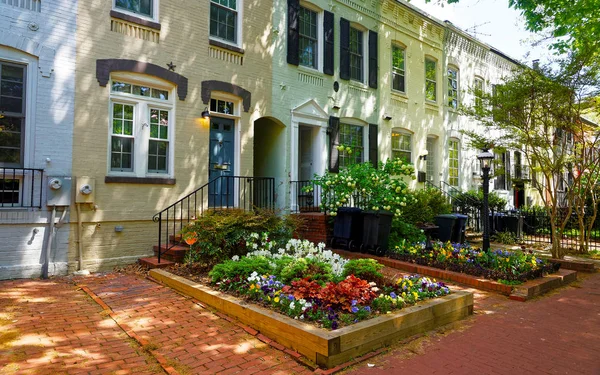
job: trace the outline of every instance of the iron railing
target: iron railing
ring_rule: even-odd
[[[0,167],[0,208],[42,208],[43,179],[44,169],[20,168],[8,168]]]
[[[233,208],[248,211],[258,208],[275,209],[275,183],[273,177],[220,176],[219,176],[185,196],[153,216],[153,221],[158,223],[158,244],[157,253],[158,263],[160,263],[161,255],[173,247],[170,236],[176,236],[188,224],[210,210],[214,211]]]
[[[304,180],[302,181],[290,181],[291,207],[291,212],[321,212],[321,198],[322,188],[312,180]]]

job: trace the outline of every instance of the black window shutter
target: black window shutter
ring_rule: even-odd
[[[377,32],[369,31],[369,66],[369,87],[373,88],[377,88],[377,83],[378,61],[378,36]]]
[[[324,60],[323,73],[329,75],[334,75],[334,14],[328,11],[324,11],[324,19],[323,23],[324,35],[324,41],[323,52]]]
[[[369,124],[369,160],[376,169],[378,166],[378,124]]]
[[[288,0],[288,11],[287,54],[287,63],[298,66],[299,62],[299,0]]]
[[[340,79],[348,80],[350,77],[350,67],[349,48],[349,44],[350,24],[348,20],[341,18],[340,21]]]
[[[339,150],[336,148],[339,144],[339,134],[340,120],[338,117],[330,116],[329,121],[329,172],[335,173],[339,172]]]

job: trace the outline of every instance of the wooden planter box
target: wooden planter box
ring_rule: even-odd
[[[323,368],[331,368],[398,340],[462,319],[473,313],[473,294],[465,291],[456,291],[446,296],[421,302],[416,305],[404,308],[398,311],[354,324],[334,331],[329,331],[288,317],[257,305],[247,303],[243,300],[220,292],[160,269],[152,269],[149,276],[176,290],[192,297],[226,314],[259,331],[265,336],[287,347],[297,351]]]

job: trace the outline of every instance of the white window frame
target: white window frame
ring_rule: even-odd
[[[362,26],[354,23],[350,23],[350,29],[348,37],[350,40],[350,35],[352,28],[362,33],[362,70],[361,74],[362,76],[360,80],[358,80],[352,77],[352,71],[351,60],[352,54],[349,47],[348,51],[349,67],[349,71],[350,81],[365,84],[367,81],[369,67],[368,66],[368,58],[367,54],[368,50],[368,30]]]
[[[306,2],[300,2],[300,7],[311,11],[317,14],[316,24],[317,22],[317,44],[316,48],[317,52],[316,54],[317,58],[317,67],[312,67],[300,64],[300,62],[298,66],[304,69],[321,72],[323,71],[324,58],[323,54],[324,40],[323,27],[324,17],[324,13],[322,9],[313,4]],[[298,54],[299,52],[299,57],[301,52],[299,47]],[[300,32],[299,37],[300,39]]]
[[[392,129],[392,139],[390,143],[391,145],[391,158],[394,159],[394,152],[410,153],[410,156],[407,162],[413,164],[413,158],[414,154],[413,149],[413,135],[409,130],[398,128]],[[409,149],[396,148],[395,149],[393,139],[394,135],[398,135],[400,138],[409,136]],[[400,148],[403,144],[402,139],[400,139]]]
[[[147,177],[174,178],[175,120],[176,116],[175,107],[175,100],[176,94],[174,86],[154,77],[131,73],[113,73],[109,85],[109,103],[107,157],[107,174],[111,176],[122,176],[143,178]],[[112,135],[113,103],[133,105],[134,109],[132,165],[132,171],[119,171],[111,169],[111,161],[112,147],[111,143]],[[148,159],[150,135],[150,109],[157,109],[169,112],[168,136],[167,173],[148,172]],[[162,100],[150,97],[143,97],[133,94],[112,92],[112,85],[114,81],[123,82],[134,85],[140,85],[167,91],[169,95],[169,100]]]
[[[474,106],[481,106],[483,105],[483,101],[482,96],[478,95],[477,91],[480,91],[480,95],[481,95],[486,92],[485,91],[485,81],[482,77],[478,76],[474,76],[473,93],[473,102]],[[477,87],[479,82],[481,85],[480,89]]]
[[[426,140],[426,149],[428,152],[426,160],[426,180],[434,184],[435,184],[437,180],[436,171],[437,164],[438,154],[437,144],[438,138],[434,136],[428,136]]]
[[[460,187],[460,170],[461,152],[460,140],[456,138],[450,138],[448,141],[448,185],[455,187]],[[456,159],[451,158],[452,149],[451,144],[456,143],[456,149],[457,155]],[[456,184],[452,184],[451,169],[456,169]],[[454,167],[452,165],[452,160],[456,160],[458,166]]]
[[[437,103],[438,95],[437,69],[438,65],[438,61],[432,57],[426,56],[425,58],[423,68],[424,66],[424,95],[426,102],[431,103]],[[434,69],[435,75],[435,79],[431,80],[427,78],[427,64],[428,62],[432,62],[435,64]],[[435,86],[434,94],[435,96],[434,100],[428,99],[427,96],[427,83],[429,82],[433,82]]]
[[[159,0],[152,0],[152,17],[142,14],[133,12],[123,8],[117,7],[116,4],[117,0],[112,0],[112,10],[135,17],[155,22],[159,22]]]
[[[407,93],[407,74],[406,51],[406,46],[393,41],[391,51],[391,84],[392,82],[391,88],[393,92],[405,94]],[[404,58],[403,57],[404,66],[402,70],[402,74],[404,83],[404,90],[399,90],[394,88],[394,76],[396,69],[394,65],[394,52],[393,54],[395,48],[402,50]]]
[[[243,0],[236,0],[236,7],[235,11],[237,12],[236,24],[236,28],[235,32],[237,41],[233,42],[210,34],[210,25],[211,21],[210,16],[210,7],[212,6],[213,0],[208,0],[208,11],[207,13],[209,33],[209,39],[239,48],[242,48],[242,38],[243,34],[242,31],[243,9],[244,4]],[[221,6],[218,3],[217,6]]]
[[[460,70],[455,65],[449,65],[447,71],[447,98],[446,105],[451,109],[457,110],[460,105]],[[452,82],[456,82],[456,88],[452,88]],[[451,73],[455,73],[455,78],[451,78]],[[452,99],[456,99],[456,103],[450,103]]]
[[[358,126],[362,128],[362,137],[363,135],[362,144],[363,153],[362,155],[362,159],[360,162],[365,163],[368,159],[369,151],[368,146],[369,128],[368,124],[356,119],[352,118],[340,118],[340,134],[341,132],[341,126],[343,125]],[[340,168],[342,167],[340,163]]]

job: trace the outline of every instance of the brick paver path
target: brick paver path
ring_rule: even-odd
[[[221,318],[168,288],[132,275],[114,273],[75,279],[79,284],[84,284],[113,310],[114,321],[98,304],[66,278],[47,281],[18,280],[0,282],[0,374],[166,374],[164,370],[148,351],[159,352],[179,374],[275,374],[280,375],[309,373],[313,371],[296,362],[287,354],[264,343],[229,321]],[[128,336],[116,322],[125,327],[147,342],[144,347]]]
[[[406,347],[399,347],[348,370],[344,374],[379,375],[406,374],[416,375],[425,374],[505,374],[510,375],[533,374],[600,374],[600,274],[595,274],[576,284],[535,300],[524,303],[498,299],[494,296],[483,299],[476,297],[476,308],[479,303],[479,313],[466,323],[467,328],[455,331],[445,335],[434,335],[421,341],[421,345],[410,345]],[[368,363],[375,365],[369,368]]]
[[[100,374],[104,373],[121,374],[155,374],[164,372],[158,363],[130,339],[116,323],[102,312],[102,308],[86,295],[64,279],[56,281],[43,281],[21,280],[0,282],[0,374]]]

